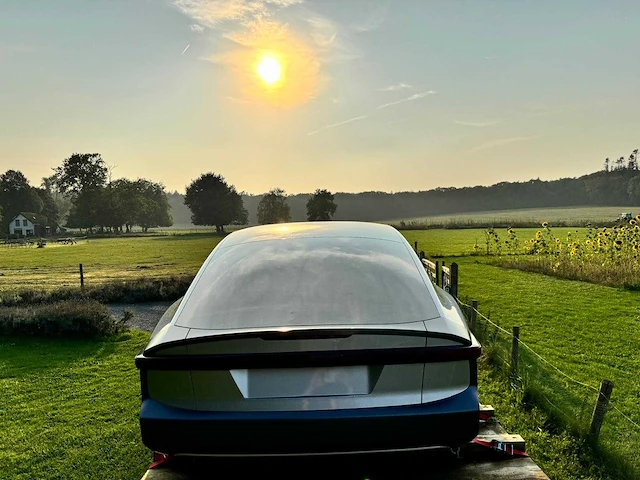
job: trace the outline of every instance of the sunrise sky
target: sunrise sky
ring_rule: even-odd
[[[571,1],[285,0],[0,0],[0,170],[21,169],[34,185],[73,152],[99,152],[113,168],[114,177],[144,177],[163,182],[169,190],[184,191],[186,183],[210,170],[223,175],[241,191],[259,194],[277,185],[291,194],[325,188],[335,191],[397,191],[576,176],[599,169],[605,157],[627,156],[640,142],[640,2]]]

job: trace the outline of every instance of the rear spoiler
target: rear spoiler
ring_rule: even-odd
[[[137,369],[146,370],[218,370],[243,369],[289,368],[365,365],[381,365],[427,363],[434,363],[477,359],[481,353],[481,348],[478,344],[466,346],[448,346],[353,350],[300,352],[232,354],[148,356],[144,354],[137,355],[135,361]]]
[[[466,346],[472,345],[471,340],[454,334],[419,330],[384,328],[359,328],[299,328],[285,331],[279,330],[263,330],[234,332],[208,335],[200,337],[186,338],[178,340],[165,342],[144,350],[145,356],[153,356],[155,352],[168,348],[196,344],[204,342],[212,342],[258,338],[265,340],[290,340],[347,338],[353,335],[386,335],[409,336],[428,338],[434,338],[454,341]]]

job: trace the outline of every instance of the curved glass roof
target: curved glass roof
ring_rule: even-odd
[[[405,242],[365,238],[327,237],[321,238],[296,237],[235,244],[227,247],[219,246],[202,269],[176,320],[178,326],[202,329],[232,329],[304,326],[404,323],[426,320],[440,315],[413,258],[414,254]]]

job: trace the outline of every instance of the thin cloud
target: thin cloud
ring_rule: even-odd
[[[438,92],[431,90],[415,94],[407,98],[393,102],[388,103],[381,105],[376,108],[380,109],[387,108],[387,107],[403,103],[420,99],[430,95],[436,94]]]
[[[518,137],[513,137],[495,140],[487,142],[468,150],[468,153],[473,153],[490,148],[502,146],[513,143],[531,140],[537,138],[537,136],[520,136]]]
[[[306,19],[311,28],[310,35],[316,45],[322,48],[329,47],[335,43],[338,32],[336,23],[331,21],[325,17],[315,15]]]
[[[190,30],[194,32],[201,33],[204,31],[204,27],[201,25],[197,24],[193,24],[189,26]]]
[[[328,125],[321,127],[318,129],[308,133],[307,135],[313,135],[324,130],[330,129],[357,121],[368,118],[371,115],[361,115],[363,116],[356,117],[340,122],[334,124]]]
[[[190,44],[188,44],[184,49],[181,54],[182,55],[187,51],[190,46]]]
[[[470,121],[454,120],[454,124],[465,126],[476,127],[480,128],[487,127],[495,125],[499,123],[497,120],[475,121]]]
[[[379,89],[379,91],[396,91],[406,89],[410,89],[414,87],[410,85],[405,83],[397,83],[399,84],[392,85],[382,88]]]
[[[194,31],[200,31],[197,26],[213,28],[226,21],[245,21],[257,18],[269,18],[274,12],[269,8],[285,8],[297,4],[302,3],[302,0],[254,0],[250,1],[240,0],[174,0],[173,5],[178,8],[181,12],[198,22],[194,29],[194,25],[189,27]]]
[[[377,30],[381,26],[385,19],[386,13],[386,8],[378,7],[374,11],[370,13],[368,17],[361,22],[355,23],[352,27],[354,31],[360,33],[364,33],[373,31]]]

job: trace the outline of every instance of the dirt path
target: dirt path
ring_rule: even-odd
[[[125,309],[130,309],[134,314],[133,318],[126,324],[130,327],[143,330],[152,331],[163,314],[174,301],[163,301],[161,302],[155,302],[131,304],[108,304],[106,305],[116,318],[122,318]]]

